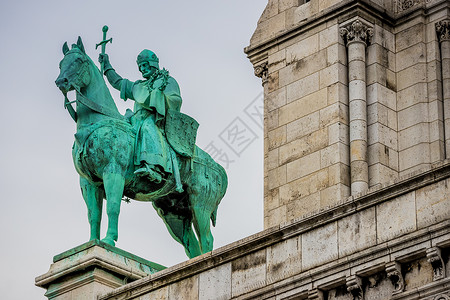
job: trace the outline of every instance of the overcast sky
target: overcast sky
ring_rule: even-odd
[[[160,59],[160,66],[166,68],[179,83],[183,99],[182,112],[189,114],[200,123],[197,145],[208,150],[227,170],[229,181],[227,193],[219,206],[217,227],[213,229],[215,240],[214,249],[263,230],[263,143],[262,122],[255,113],[261,106],[261,80],[253,76],[253,68],[242,50],[248,43],[267,1],[263,0],[191,1],[143,1],[42,1],[17,0],[0,2],[0,91],[2,108],[0,112],[0,183],[2,194],[2,206],[0,212],[1,299],[45,299],[43,289],[34,286],[34,278],[47,272],[53,256],[83,243],[89,239],[89,231],[86,208],[79,189],[78,178],[72,163],[71,150],[76,126],[63,106],[63,96],[53,83],[59,74],[58,63],[63,57],[61,49],[64,42],[75,43],[79,34],[82,38],[87,52],[95,62],[98,56],[95,46],[102,38],[101,27],[107,23],[113,41],[106,49],[113,66],[119,74],[132,80],[141,79],[135,63],[137,54],[145,48],[155,51]],[[129,204],[123,203],[119,223],[119,241],[115,246],[168,267],[187,259],[183,248],[170,237],[163,223],[149,203],[133,202]],[[117,92],[112,93],[122,113],[133,104],[119,100]],[[244,134],[238,140],[230,138],[229,131],[237,129]],[[106,231],[103,225],[102,238]]]

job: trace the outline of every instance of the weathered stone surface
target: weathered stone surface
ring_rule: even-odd
[[[328,88],[328,103],[329,105],[337,103],[341,103],[345,105],[348,105],[348,86],[343,84],[344,83],[335,83],[337,84],[330,85]],[[344,111],[347,112],[347,110]]]
[[[312,113],[301,118],[293,121],[287,124],[287,142],[290,142],[294,140],[305,136],[306,135],[310,134],[315,131],[319,130],[319,123],[320,119],[319,115],[319,111],[315,111],[317,112]]]
[[[321,191],[316,191],[316,192],[307,196],[300,198],[290,198],[286,199],[287,204],[286,205],[287,221],[289,221],[305,215],[312,212],[316,212],[319,210],[321,203]]]
[[[335,143],[325,148],[320,151],[320,168],[325,168],[334,164],[338,163],[349,164],[349,159],[348,161],[349,154],[349,150],[348,145],[346,145],[342,143]]]
[[[286,104],[286,88],[284,87],[279,88],[279,89],[272,92],[268,94],[265,100],[265,103],[267,107],[267,111],[269,112],[273,111],[273,110],[281,107]]]
[[[398,118],[399,122],[398,127],[399,131],[400,131],[421,122],[427,122],[428,120],[428,107],[427,103],[418,103],[398,112]]]
[[[319,122],[320,122],[319,126],[322,127],[337,123],[349,124],[349,115],[348,106],[342,103],[340,103],[336,102],[324,108],[319,111],[320,116],[318,117],[320,118]]]
[[[199,300],[210,300],[208,299],[226,300],[231,298],[231,292],[232,288],[231,281],[231,263],[227,263],[216,268],[204,272],[199,275]]]
[[[300,79],[317,72],[327,67],[327,63],[328,51],[327,49],[323,49],[318,52],[306,57],[302,59],[294,60],[289,64],[290,69],[285,69],[282,71],[291,71],[291,75],[293,79]]]
[[[339,40],[339,28],[337,24],[332,26],[331,26],[326,29],[319,32],[319,49],[324,49],[332,45],[338,44]]]
[[[279,121],[280,125],[288,123],[298,119],[309,114],[319,110],[327,105],[327,89],[322,89],[297,100],[284,106],[280,108],[279,113]]]
[[[433,270],[431,266],[427,261],[426,256],[420,259],[406,264],[404,269],[406,270],[404,277],[405,281],[405,291],[409,291],[414,289],[425,285],[432,282],[433,275]]]
[[[378,143],[380,143],[391,149],[398,149],[398,138],[397,131],[389,127],[377,122],[369,126],[368,127],[369,144]]]
[[[232,297],[235,297],[244,293],[254,290],[263,286],[266,284],[266,250],[264,249],[232,261]]]
[[[316,34],[302,40],[291,46],[286,48],[286,59],[288,64],[302,59],[319,51],[319,38],[318,34]]]
[[[399,132],[398,137],[398,147],[399,151],[401,151],[418,144],[423,143],[429,143],[429,125],[426,123],[418,123]]]
[[[319,171],[288,183],[284,185],[280,186],[280,198],[283,199],[282,201],[287,203],[315,193],[327,187],[328,185],[328,169],[322,169]]]
[[[199,299],[199,275],[195,275],[188,278],[178,282],[173,283],[169,287],[168,293],[169,299],[190,300],[195,299]]]
[[[272,150],[281,146],[285,144],[286,142],[287,135],[286,134],[286,126],[281,126],[277,128],[268,132],[269,146],[269,150]]]
[[[341,1],[337,0],[324,0],[322,1],[318,1],[319,3],[319,11],[321,11],[325,9],[329,8],[334,5],[335,5]]]
[[[303,78],[299,79],[286,87],[287,91],[287,102],[290,103],[319,90],[319,73],[317,72]]]
[[[377,226],[377,241],[380,243],[412,231],[416,230],[417,227],[416,222],[415,192],[410,192],[391,201],[383,203],[377,206],[376,210]]]
[[[397,101],[398,111],[402,110],[418,103],[425,102],[428,100],[427,93],[427,83],[417,83],[401,91],[398,91],[397,96],[398,94]]]
[[[424,40],[424,27],[423,23],[418,23],[420,24],[413,25],[402,31],[397,33],[395,43],[396,47],[396,51],[399,52]]]
[[[377,234],[375,209],[374,207],[361,212],[339,220],[338,225],[338,233],[339,241],[338,239],[339,257],[342,257],[369,247],[376,244],[376,232]]]
[[[329,186],[321,190],[320,191],[320,208],[324,209],[328,209],[329,208],[334,207],[340,204],[342,200],[340,199],[345,199],[349,197],[350,195],[350,188],[348,183],[347,185],[340,183],[333,185],[329,184]]]
[[[275,282],[289,277],[293,275],[301,272],[301,259],[302,255],[301,248],[301,240],[300,235],[287,240],[283,241],[272,246],[267,249],[267,279],[268,283]]]
[[[139,297],[139,300],[169,300],[169,288],[170,287],[166,286],[162,288],[161,288],[144,295]]]
[[[446,179],[448,180],[442,181],[431,187],[425,187],[420,189],[416,191],[417,219],[417,224],[418,228],[424,228],[428,226],[450,218],[450,180]]]
[[[306,233],[302,237],[302,265],[304,270],[306,270],[329,261],[336,259],[338,256],[338,248],[337,227],[337,223],[333,222],[311,231]]]
[[[425,82],[426,82],[427,76],[426,64],[424,63],[418,63],[397,73],[397,87],[399,91],[414,85],[418,83]],[[370,82],[369,79],[368,82]]]
[[[285,49],[278,51],[268,57],[268,67],[272,72],[277,71],[286,66],[286,53]]]
[[[415,167],[425,163],[429,163],[430,152],[430,148],[428,143],[422,143],[413,146],[404,150],[399,153],[399,171],[404,171]]]
[[[324,128],[298,139],[284,145],[279,148],[279,154],[280,164],[284,164],[295,160],[299,158],[322,149],[326,147],[328,143],[328,132],[327,128]]]
[[[335,83],[339,82],[345,85],[347,85],[348,79],[347,72],[347,68],[343,65],[339,63],[336,63],[320,71],[320,83],[319,88],[322,89],[327,87]]]
[[[317,151],[303,157],[287,164],[287,182],[297,179],[318,171],[321,167],[321,155],[320,151]]]
[[[414,45],[402,51],[398,52],[397,51],[396,64],[396,69],[397,71],[401,71],[418,63],[422,63],[426,62],[426,48],[425,44],[422,42]]]
[[[387,275],[383,272],[379,272],[379,273],[372,275],[367,278],[367,283],[364,288],[364,293],[365,299],[378,300],[391,299],[393,290],[393,285],[390,279],[385,276]]]
[[[287,181],[287,174],[286,170],[287,166],[283,165],[279,167],[272,170],[269,170],[268,175],[268,186],[269,190],[271,190],[280,186],[281,185],[285,184]]]

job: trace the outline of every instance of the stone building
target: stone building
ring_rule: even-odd
[[[270,0],[245,51],[263,83],[265,107],[264,231],[196,258],[145,277],[144,262],[135,257],[132,268],[100,245],[85,247],[93,259],[76,270],[90,270],[90,275],[76,280],[62,265],[68,254],[47,274],[37,278],[37,284],[53,290],[52,299],[71,299],[78,289],[91,287],[90,295],[102,293],[97,299],[296,299],[419,299],[442,300],[450,298],[450,0]],[[70,277],[71,281],[61,293],[60,285]]]

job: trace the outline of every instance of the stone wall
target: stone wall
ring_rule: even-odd
[[[440,39],[436,26],[450,18],[449,1],[442,0],[354,1],[292,1],[270,0],[259,22],[250,44],[245,50],[254,66],[256,75],[262,77],[265,94],[265,221],[265,228],[302,216],[316,213],[352,195],[358,195],[430,168],[431,164],[447,159],[446,141],[450,135],[450,111],[445,104],[445,91],[450,89],[443,58],[447,55],[446,45],[448,38]]]
[[[450,295],[450,161],[429,171],[358,198],[351,197],[346,201],[317,215],[284,223],[196,258],[123,286],[99,297],[100,300],[137,299],[141,300],[158,299],[357,299],[449,299]]]

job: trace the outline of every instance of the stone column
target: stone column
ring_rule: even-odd
[[[340,33],[343,38],[348,50],[348,67],[349,89],[349,105],[350,137],[350,164],[351,186],[351,194],[355,195],[367,190],[369,181],[367,155],[367,112],[366,89],[366,64],[365,60],[366,54],[366,48],[373,33],[372,28],[358,19],[357,19],[345,25],[340,28]]]
[[[445,148],[446,154],[446,159],[450,158],[450,20],[444,20],[436,23],[436,28],[438,39],[440,43],[441,63],[442,77],[443,95],[444,117]]]

